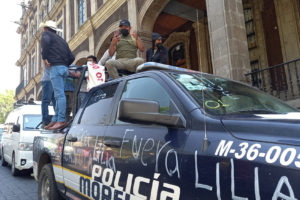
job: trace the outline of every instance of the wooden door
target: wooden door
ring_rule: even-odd
[[[262,12],[262,18],[265,38],[267,55],[268,61],[270,67],[284,63],[283,62],[283,57],[282,52],[279,32],[278,28],[276,12],[274,2],[274,0],[264,0],[264,8]],[[278,67],[279,68],[275,68],[270,71],[271,75],[271,79],[273,90],[280,90],[280,91],[284,89],[284,85],[287,88],[286,79],[284,68]]]

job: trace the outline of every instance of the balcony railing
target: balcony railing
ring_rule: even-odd
[[[15,95],[18,95],[21,90],[25,87],[25,83],[24,80],[21,80],[20,84],[17,86]]]
[[[246,74],[246,76],[251,78],[252,86],[258,87],[260,89],[266,92],[283,100],[290,100],[300,98],[300,59],[296,59],[291,61],[274,66],[265,69],[253,71],[250,73]]]

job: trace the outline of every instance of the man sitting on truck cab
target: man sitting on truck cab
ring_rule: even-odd
[[[137,50],[144,51],[144,47],[142,43],[138,38],[137,33],[134,32],[130,34],[131,28],[130,22],[127,20],[121,20],[119,27],[119,31],[115,32],[113,39],[110,45],[109,52],[110,56],[113,56],[116,51],[116,60],[109,60],[105,63],[110,77],[114,79],[119,78],[118,70],[127,70],[131,72],[135,72],[137,67],[145,61],[141,58],[137,56]]]

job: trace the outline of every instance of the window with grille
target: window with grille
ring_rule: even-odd
[[[27,84],[27,73],[26,64],[23,68],[23,76],[24,86],[28,85]]]
[[[79,26],[80,26],[84,23],[86,19],[85,18],[85,0],[79,0],[78,5],[78,9],[79,7],[78,12]]]
[[[36,61],[35,57],[36,59],[35,54],[33,54],[31,58],[31,70],[32,74],[31,74],[33,78],[36,74]]]
[[[61,22],[57,25],[58,29],[64,30],[63,29],[63,22]],[[59,31],[57,32],[59,36],[63,38],[63,31],[61,32]]]

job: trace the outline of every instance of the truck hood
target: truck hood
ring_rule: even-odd
[[[39,136],[40,135],[40,131],[23,131],[22,135],[20,139],[21,142],[32,143],[33,143],[34,139],[35,136]]]
[[[276,114],[262,114],[231,116],[222,117],[221,121],[227,131],[228,131],[234,136],[240,139],[251,140],[256,141],[269,142],[281,144],[295,145],[300,146],[300,113]]]

